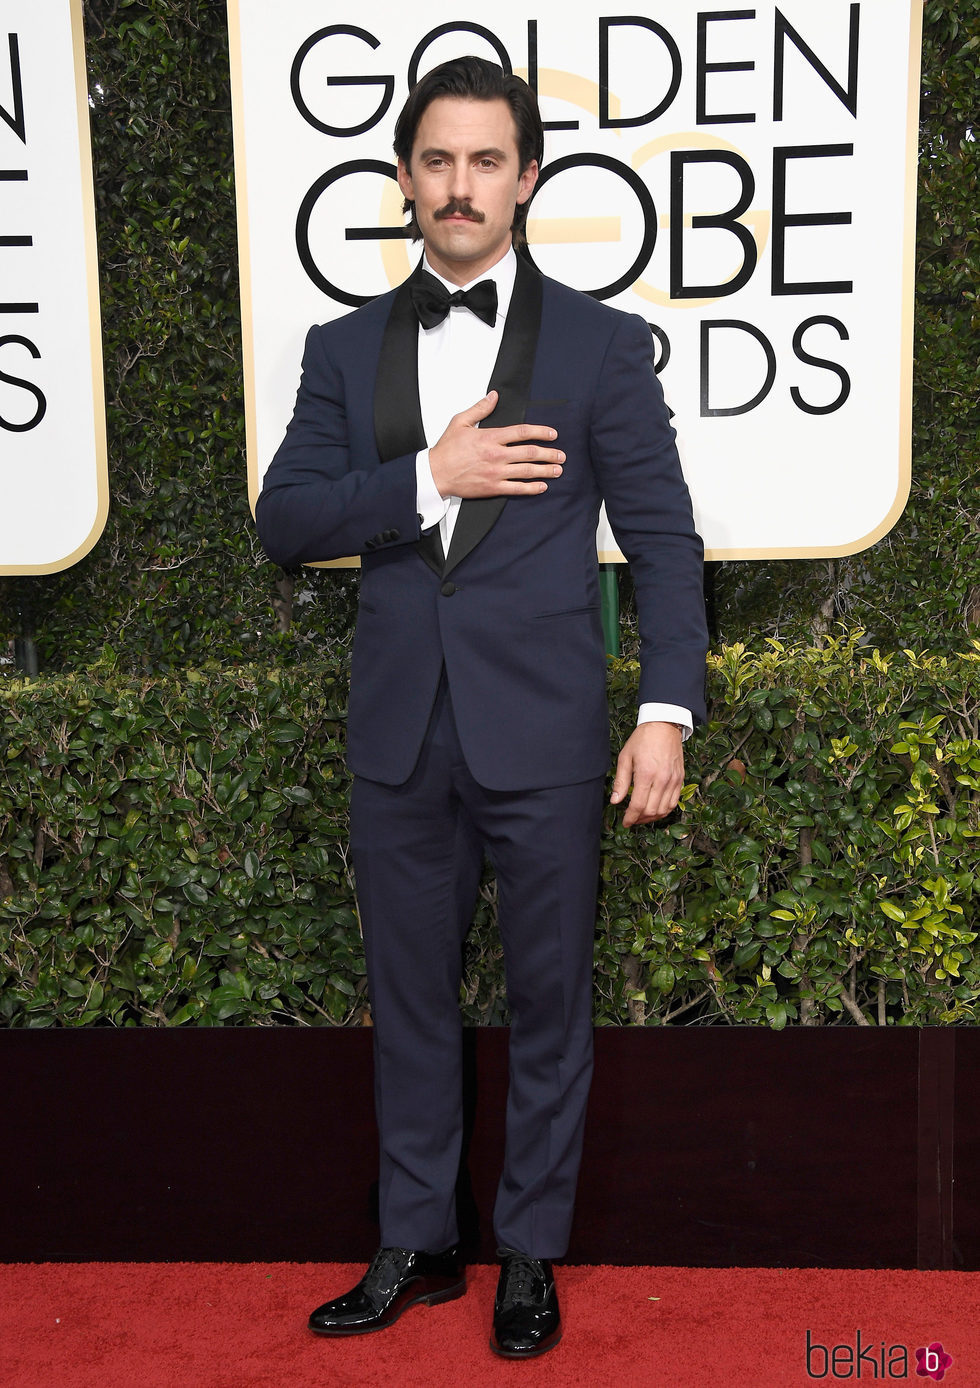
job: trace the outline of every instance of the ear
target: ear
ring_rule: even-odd
[[[539,170],[537,162],[533,159],[520,176],[516,201],[517,205],[523,205],[530,197],[538,178]]]
[[[399,187],[404,197],[412,201],[415,199],[412,179],[408,169],[403,160],[400,157],[397,161],[397,179]]]

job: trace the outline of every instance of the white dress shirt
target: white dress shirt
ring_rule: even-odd
[[[451,292],[490,279],[496,283],[498,300],[496,324],[488,326],[466,307],[453,306],[443,321],[430,329],[418,328],[418,381],[420,406],[426,442],[433,443],[441,437],[453,416],[474,405],[486,395],[508,315],[518,266],[513,248],[498,262],[476,280],[460,287],[438,276],[424,257],[424,268]],[[461,500],[458,496],[442,497],[433,481],[427,448],[416,457],[417,509],[423,531],[439,524],[444,554],[448,552]],[[691,711],[671,704],[644,703],[639,708],[638,723],[657,721],[671,722],[681,726],[685,739],[694,728]]]

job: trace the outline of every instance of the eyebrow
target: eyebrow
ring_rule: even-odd
[[[507,158],[507,152],[494,146],[489,148],[475,151],[465,157],[472,158],[480,158],[491,156],[502,160]],[[421,151],[418,157],[421,161],[434,156],[452,158],[451,152],[444,149],[431,147]]]

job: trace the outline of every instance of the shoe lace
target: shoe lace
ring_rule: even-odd
[[[388,1247],[382,1247],[376,1253],[363,1279],[364,1290],[369,1293],[388,1288],[392,1280],[392,1273],[395,1272],[396,1278],[402,1274],[407,1267],[411,1257],[411,1250]]]
[[[505,1303],[525,1301],[536,1284],[542,1280],[543,1272],[540,1262],[526,1255],[514,1254],[509,1257],[501,1300]]]

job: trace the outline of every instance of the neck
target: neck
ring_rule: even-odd
[[[511,248],[511,243],[509,242],[480,258],[472,261],[460,262],[443,259],[426,244],[425,253],[429,266],[444,279],[459,287],[470,283],[484,275],[502,260]]]

